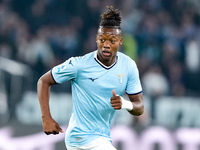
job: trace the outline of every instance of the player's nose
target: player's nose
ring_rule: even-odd
[[[110,49],[110,45],[109,41],[105,41],[103,47],[103,48],[108,49]]]

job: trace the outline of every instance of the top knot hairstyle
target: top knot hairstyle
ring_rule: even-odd
[[[120,26],[121,22],[121,18],[120,13],[117,8],[116,10],[113,6],[109,7],[107,5],[108,10],[100,16],[102,17],[101,19],[100,26],[103,27],[108,27],[113,28],[111,27],[121,29]]]

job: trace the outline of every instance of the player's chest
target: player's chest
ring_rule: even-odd
[[[128,72],[124,69],[91,69],[93,70],[87,69],[89,70],[83,70],[79,75],[78,73],[78,78],[77,82],[82,85],[84,86],[97,87],[102,87],[107,88],[111,87],[111,88],[119,86],[121,87],[125,87],[128,79]]]

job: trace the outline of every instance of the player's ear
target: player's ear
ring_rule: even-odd
[[[98,35],[96,35],[96,44],[98,40]]]
[[[120,40],[120,45],[124,44],[123,43],[123,37],[121,37]]]

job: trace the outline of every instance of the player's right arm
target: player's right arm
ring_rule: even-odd
[[[48,135],[51,134],[59,134],[59,132],[64,132],[60,127],[58,123],[51,117],[49,106],[50,91],[50,87],[56,83],[52,77],[51,72],[52,71],[49,71],[43,75],[38,81],[37,86],[37,90],[39,101],[40,106],[42,115],[43,127],[44,132]]]

